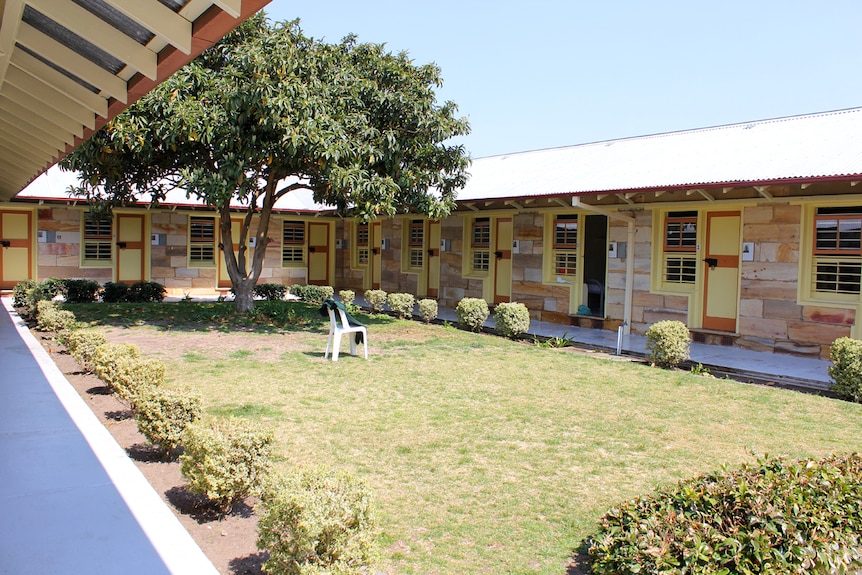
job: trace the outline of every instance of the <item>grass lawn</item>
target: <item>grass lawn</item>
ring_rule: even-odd
[[[162,304],[170,317],[159,326],[126,310],[111,319],[105,306],[71,306],[79,319],[122,325],[104,330],[158,330],[158,344],[141,352],[164,360],[171,386],[191,386],[203,394],[207,412],[244,417],[266,423],[277,433],[279,466],[324,464],[349,470],[364,478],[376,494],[382,531],[383,567],[387,572],[433,574],[536,573],[560,575],[575,550],[610,506],[680,479],[753,459],[758,455],[816,456],[862,450],[862,406],[811,395],[667,371],[625,361],[602,359],[444,327],[369,317],[370,360],[343,355],[337,364],[323,360],[326,328],[314,309],[298,304],[293,318],[305,318],[298,328],[248,330],[227,320],[211,320],[232,336],[221,343],[215,336],[211,347],[182,350],[187,334],[206,327],[173,306],[201,309],[197,304]],[[291,342],[279,352],[275,342]]]

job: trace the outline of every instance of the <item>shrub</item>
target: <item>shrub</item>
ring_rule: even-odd
[[[459,324],[473,331],[479,331],[484,323],[489,317],[489,309],[486,301],[479,298],[462,298],[456,306],[456,312]]]
[[[38,312],[37,307],[39,301],[49,301],[58,295],[62,293],[63,285],[63,280],[56,278],[50,278],[38,283],[26,292],[25,299],[25,306],[27,315],[31,317],[36,317]]]
[[[646,346],[649,351],[648,359],[655,364],[663,367],[672,368],[689,359],[690,342],[689,337],[689,330],[681,321],[665,320],[654,324],[646,331]]]
[[[341,301],[344,305],[348,307],[353,305],[355,297],[355,292],[351,290],[339,290],[339,297]]]
[[[269,473],[271,466],[270,458],[274,434],[270,431],[265,431],[235,419],[226,419],[208,423],[200,421],[187,426],[182,438],[184,453],[180,458],[182,475],[188,480],[191,491],[204,495],[224,513],[240,500],[249,495],[259,493],[262,480]]]
[[[314,304],[322,304],[325,299],[333,298],[334,292],[334,288],[330,286],[308,285],[294,285],[289,287],[289,293],[298,297],[301,301]]]
[[[76,319],[73,313],[67,310],[60,309],[58,303],[51,300],[40,300],[37,304],[36,321],[38,330],[48,332],[60,332],[64,330],[72,329],[76,323]]]
[[[64,288],[65,300],[68,303],[91,303],[97,301],[99,292],[102,287],[95,280],[83,279],[66,279]]]
[[[126,301],[127,294],[129,289],[128,285],[120,282],[106,282],[103,287],[102,293],[101,295],[103,302],[110,303],[116,303]]]
[[[121,358],[130,357],[136,358],[140,356],[138,348],[132,344],[118,344],[106,343],[99,346],[94,350],[92,359],[93,365],[93,371],[97,377],[112,389],[116,389],[115,384],[119,372],[118,364]]]
[[[830,389],[842,398],[862,404],[862,341],[843,336],[832,343],[830,355],[833,365],[828,368],[828,374],[834,380]]]
[[[371,493],[365,485],[347,473],[338,473],[325,469],[299,471],[267,488],[262,500],[264,511],[258,523],[258,549],[269,550],[269,558],[263,566],[264,571],[273,575],[328,574],[352,574],[369,573],[368,568],[375,556],[376,524]]]
[[[158,446],[164,451],[167,459],[180,444],[183,432],[192,423],[202,416],[201,398],[197,395],[184,391],[165,389],[153,386],[145,388],[139,395],[136,402],[136,419],[139,431],[153,444]]]
[[[387,301],[387,293],[383,290],[373,290],[365,290],[364,296],[370,307],[373,312],[378,313],[383,312]]]
[[[530,316],[529,311],[526,306],[522,303],[511,302],[498,304],[495,309],[494,314],[495,325],[498,332],[506,337],[514,339],[523,333],[527,332],[530,326]]]
[[[64,344],[72,357],[84,371],[91,372],[94,370],[92,359],[96,348],[101,345],[107,343],[107,339],[104,333],[96,330],[87,330],[81,329],[73,331],[65,340]]]
[[[35,280],[28,279],[17,282],[13,288],[13,306],[18,307],[22,307],[26,306],[29,292],[35,288],[38,284]]]
[[[287,293],[287,287],[281,284],[271,283],[265,283],[261,284],[256,284],[253,288],[253,295],[264,299],[268,301],[279,301],[283,300]]]
[[[430,323],[436,319],[438,314],[438,303],[436,300],[427,298],[418,300],[419,311],[422,318],[426,323]]]
[[[150,388],[160,386],[164,383],[166,370],[164,363],[160,360],[153,358],[145,358],[134,356],[121,356],[116,359],[110,385],[118,397],[126,401],[136,408],[139,396]]]
[[[401,320],[412,316],[415,300],[413,294],[403,293],[392,293],[387,295],[387,302],[391,311],[392,310]]]
[[[632,500],[610,511],[600,520],[600,530],[586,541],[595,575],[646,573],[747,573],[770,574],[843,572],[843,568],[862,558],[859,535],[862,531],[862,456],[855,454],[815,460],[764,459],[734,469],[701,476],[658,491],[652,496]]]
[[[146,281],[142,281],[131,284],[125,297],[125,301],[136,303],[157,302],[162,302],[167,293],[164,286],[158,282]]]

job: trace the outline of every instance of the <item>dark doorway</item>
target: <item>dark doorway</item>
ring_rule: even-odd
[[[608,247],[608,220],[606,216],[600,215],[589,215],[584,218],[583,283],[582,304],[589,308],[589,316],[604,317],[604,305]]]

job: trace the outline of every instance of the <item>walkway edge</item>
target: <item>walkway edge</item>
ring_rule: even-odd
[[[2,302],[21,338],[35,359],[62,405],[82,434],[140,526],[171,573],[182,575],[193,573],[197,575],[218,575],[218,571],[154,489],[65,377],[14,309],[10,298],[4,297]]]

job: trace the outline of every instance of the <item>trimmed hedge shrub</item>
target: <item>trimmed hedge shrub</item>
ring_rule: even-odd
[[[188,426],[183,434],[182,441],[184,453],[180,458],[181,472],[188,481],[191,491],[204,495],[223,513],[227,513],[236,503],[248,495],[257,494],[261,491],[262,482],[271,470],[271,453],[274,434],[237,419],[225,419],[211,422],[199,421]]]
[[[363,293],[365,298],[371,308],[372,312],[379,313],[384,311],[388,296],[387,292],[377,289],[379,290],[367,290]]]
[[[530,316],[529,311],[523,303],[510,302],[508,303],[501,303],[497,305],[494,311],[494,315],[495,325],[498,332],[505,337],[515,339],[520,335],[528,331],[530,324]]]
[[[128,356],[120,356],[115,360],[111,386],[118,397],[128,402],[132,407],[137,407],[138,397],[150,388],[164,385],[166,369],[164,364],[160,359]]]
[[[157,282],[147,281],[142,281],[131,284],[125,297],[125,301],[135,303],[162,302],[166,295],[166,288],[161,284]]]
[[[13,288],[13,307],[23,307],[27,305],[27,299],[29,292],[35,288],[38,284],[35,280],[28,279],[17,282]]]
[[[862,504],[862,456],[855,454],[815,460],[764,459],[734,469],[701,476],[658,491],[654,495],[633,500],[609,511],[600,521],[600,530],[587,541],[593,574],[602,575],[703,573],[708,574],[745,574],[834,573],[862,559]]]
[[[387,302],[391,311],[396,314],[398,318],[403,319],[412,317],[413,310],[415,303],[415,299],[412,294],[404,293],[390,293],[387,297]]]
[[[648,360],[661,367],[672,368],[689,359],[690,345],[690,335],[688,329],[683,322],[672,320],[664,320],[654,324],[646,331],[646,346],[649,351]]]
[[[187,427],[202,417],[202,404],[200,396],[184,391],[167,389],[151,386],[144,389],[138,396],[136,403],[136,413],[135,417],[139,430],[151,443],[160,447],[165,453],[167,459],[181,443],[182,435]]]
[[[92,359],[93,365],[93,371],[95,375],[114,391],[118,388],[115,386],[119,373],[119,368],[118,364],[122,358],[136,358],[140,357],[140,353],[136,345],[130,344],[118,344],[106,343],[97,347],[94,351]]]
[[[354,302],[355,298],[355,292],[351,290],[339,290],[339,297],[342,303],[347,307],[352,306]]]
[[[126,284],[119,282],[106,282],[103,287],[101,296],[103,302],[110,303],[115,303],[127,301],[126,298],[129,288]]]
[[[479,331],[490,315],[488,304],[484,299],[476,298],[462,298],[456,306],[456,312],[459,324],[474,332]]]
[[[301,301],[318,305],[323,303],[325,299],[333,298],[334,292],[334,288],[330,286],[308,285],[292,285],[289,289],[289,293],[298,297]]]
[[[72,357],[85,372],[93,372],[94,368],[93,359],[96,348],[107,343],[107,339],[104,333],[100,331],[83,330],[75,330],[66,337],[64,344]]]
[[[36,285],[26,291],[25,302],[24,302],[27,315],[35,318],[38,312],[37,308],[38,302],[42,301],[51,300],[58,295],[62,294],[63,288],[63,280],[56,278],[49,278],[41,282],[36,283]]]
[[[91,303],[97,301],[101,287],[99,283],[94,280],[84,279],[69,279],[64,281],[64,293],[66,303]]]
[[[47,332],[60,332],[64,330],[69,330],[74,328],[76,324],[76,319],[73,313],[67,310],[60,309],[59,304],[51,300],[40,300],[37,304],[36,320],[37,322],[36,328],[40,331]]]
[[[833,380],[830,389],[842,398],[858,403],[862,403],[862,342],[848,337],[843,337],[834,341],[831,346],[830,355],[833,365],[828,368],[828,374]]]
[[[435,320],[438,315],[438,302],[433,299],[425,298],[418,301],[419,312],[424,322],[429,323]]]
[[[258,548],[268,550],[270,557],[263,566],[264,571],[273,575],[328,574],[370,574],[369,567],[376,556],[376,522],[370,490],[360,481],[345,472],[335,472],[325,469],[299,471],[278,481],[265,492],[262,500],[264,511],[258,522]]]
[[[281,284],[271,283],[265,283],[261,284],[256,284],[253,288],[253,295],[264,299],[268,301],[280,301],[284,299],[287,293],[287,287]]]

